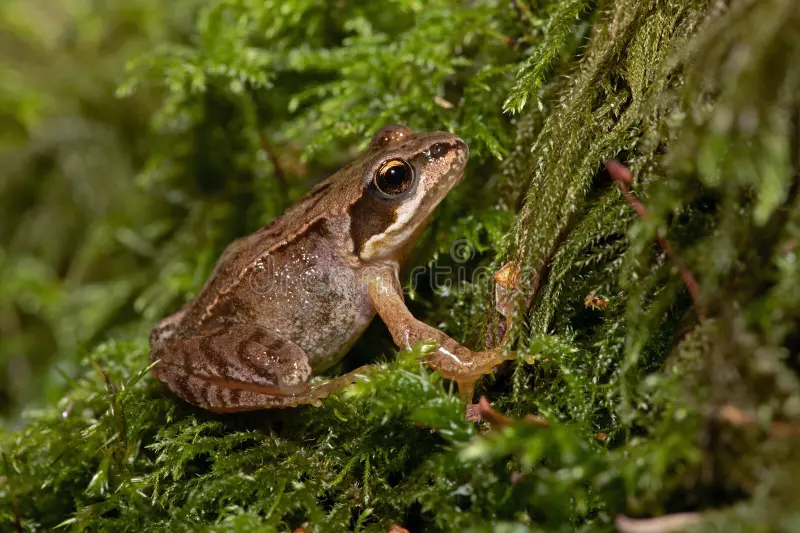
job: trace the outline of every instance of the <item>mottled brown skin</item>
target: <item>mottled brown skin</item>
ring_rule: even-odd
[[[175,314],[163,320],[151,333],[151,361],[159,361],[152,373],[187,402],[219,413],[312,403],[353,381],[362,369],[321,384],[309,385],[309,378],[339,362],[377,313],[381,316],[399,347],[410,348],[423,339],[439,342],[439,347],[425,357],[431,366],[459,382],[462,392],[471,395],[472,383],[504,359],[501,349],[474,353],[441,332],[415,319],[405,306],[398,278],[399,265],[420,233],[433,209],[462,177],[468,157],[467,145],[457,136],[441,132],[415,134],[405,126],[389,126],[378,132],[363,155],[317,186],[268,226],[229,245],[200,294]],[[409,170],[399,189],[386,193],[386,182],[378,179],[391,166],[403,166]]]

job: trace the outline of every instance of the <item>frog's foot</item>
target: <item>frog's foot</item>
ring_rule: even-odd
[[[470,404],[475,382],[484,375],[491,373],[495,366],[514,357],[513,352],[506,352],[503,345],[486,351],[474,352],[455,341],[442,332],[414,318],[404,303],[402,292],[396,269],[388,267],[374,272],[369,285],[369,295],[379,315],[387,326],[396,344],[404,349],[410,349],[419,341],[435,341],[439,346],[426,354],[425,360],[433,368],[458,383],[461,394]]]
[[[473,396],[476,382],[483,376],[491,373],[496,366],[504,362],[515,358],[514,352],[506,352],[503,346],[484,351],[474,352],[460,345],[449,347],[441,346],[426,355],[426,363],[446,377],[455,381],[458,385],[459,393],[467,403],[471,403]]]

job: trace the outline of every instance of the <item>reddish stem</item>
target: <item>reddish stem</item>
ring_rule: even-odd
[[[616,184],[628,204],[637,215],[644,220],[649,220],[649,214],[643,204],[639,202],[630,190],[630,186],[633,182],[633,176],[628,168],[615,160],[608,160],[605,164],[612,179]],[[656,240],[664,252],[674,263],[693,301],[696,313],[700,322],[704,322],[705,318],[704,306],[701,301],[699,285],[691,272],[680,262],[669,243],[662,235],[657,234]]]
[[[259,134],[259,141],[261,149],[267,156],[273,167],[274,175],[280,186],[284,195],[288,194],[288,185],[282,168],[280,164],[279,159],[269,139],[265,133],[261,132]]]
[[[738,427],[751,427],[759,425],[756,417],[731,404],[724,405],[719,413],[719,417],[728,424]],[[772,436],[780,438],[791,438],[800,436],[800,426],[786,421],[773,421],[769,424],[768,431]]]

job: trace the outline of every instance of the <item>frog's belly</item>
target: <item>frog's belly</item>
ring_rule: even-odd
[[[359,286],[356,272],[350,269],[342,268],[327,271],[323,273],[313,272],[300,277],[301,281],[280,291],[283,304],[272,310],[277,320],[270,320],[272,330],[295,343],[306,352],[310,364],[315,371],[322,371],[339,361],[365,330],[376,313],[369,300],[366,288]]]
[[[282,256],[272,265],[267,264],[259,277],[248,288],[256,298],[250,298],[255,308],[251,316],[258,323],[284,338],[293,342],[304,350],[314,371],[323,371],[340,360],[368,326],[376,312],[370,301],[366,284],[359,280],[358,269],[341,264],[336,259],[334,250],[317,246],[314,254],[309,254],[307,247],[299,247]]]

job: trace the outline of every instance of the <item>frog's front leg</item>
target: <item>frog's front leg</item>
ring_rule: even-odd
[[[395,343],[401,348],[410,349],[419,341],[435,341],[440,346],[426,355],[426,362],[433,368],[439,371],[446,377],[452,379],[458,383],[460,393],[467,401],[471,402],[475,382],[484,375],[492,372],[493,368],[500,363],[513,357],[506,354],[502,346],[491,350],[475,352],[458,343],[440,331],[414,318],[405,305],[396,269],[389,267],[374,270],[370,273],[369,288],[369,295],[379,315],[388,327]]]
[[[175,393],[191,404],[217,412],[247,411],[276,407],[288,407],[305,403],[316,403],[323,397],[353,381],[352,373],[313,387],[308,386],[312,371],[305,353],[300,347],[265,328],[246,324],[236,324],[222,327],[208,334],[185,338],[172,337],[152,345],[151,361],[160,360],[153,370],[154,375]]]

